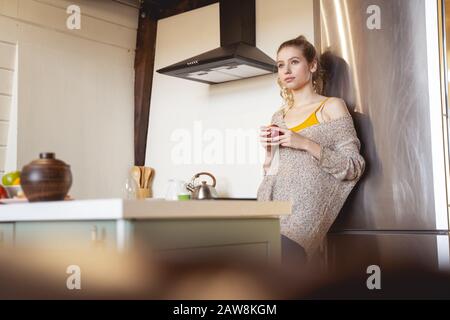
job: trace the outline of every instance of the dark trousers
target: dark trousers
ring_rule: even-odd
[[[285,265],[301,265],[306,263],[307,259],[306,253],[303,247],[296,242],[285,236],[281,234],[281,243],[282,263]]]

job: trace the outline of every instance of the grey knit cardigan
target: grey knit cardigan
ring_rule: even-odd
[[[311,126],[304,129],[298,133],[321,145],[321,151],[319,160],[306,151],[280,146],[273,147],[274,156],[269,170],[265,174],[257,192],[257,201],[291,201],[292,205],[291,215],[280,217],[280,223],[281,233],[301,245],[305,250],[307,255],[311,255],[319,246],[333,223],[351,191],[363,174],[365,167],[365,160],[360,154],[360,141],[357,136],[351,115],[347,114],[343,117]],[[272,123],[284,129],[288,129],[284,121],[282,110],[278,110],[272,117]]]

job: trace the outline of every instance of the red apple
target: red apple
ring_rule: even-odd
[[[8,194],[5,188],[4,187],[0,185],[0,199],[8,198]]]

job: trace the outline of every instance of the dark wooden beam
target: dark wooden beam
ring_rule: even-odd
[[[135,101],[134,124],[134,164],[141,166],[145,165],[145,159],[150,108],[153,75],[154,69],[155,52],[157,29],[157,19],[151,15],[144,13],[144,9],[142,9],[139,16],[135,60]]]
[[[192,10],[196,9],[213,4],[219,2],[219,0],[181,0],[179,1],[171,1],[171,6],[168,7],[163,5],[159,6],[158,19],[162,19]],[[164,1],[160,2],[163,3]]]

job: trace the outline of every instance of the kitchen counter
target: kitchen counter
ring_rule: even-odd
[[[203,200],[171,201],[152,198],[145,200],[105,199],[85,200],[79,200],[48,202],[22,203],[0,205],[0,222],[17,221],[43,221],[56,220],[60,221],[71,220],[96,220],[129,219],[209,218],[240,218],[275,217],[290,214],[292,205],[288,202],[270,202],[239,200]]]
[[[66,251],[72,248],[92,250],[113,250],[121,252],[129,250],[141,250],[155,252],[166,259],[198,259],[202,257],[225,256],[234,260],[255,259],[267,262],[281,262],[281,246],[279,216],[291,214],[291,202],[269,202],[238,200],[204,200],[170,201],[152,198],[145,200],[104,199],[92,200],[77,200],[52,202],[25,203],[0,205],[0,246]]]

